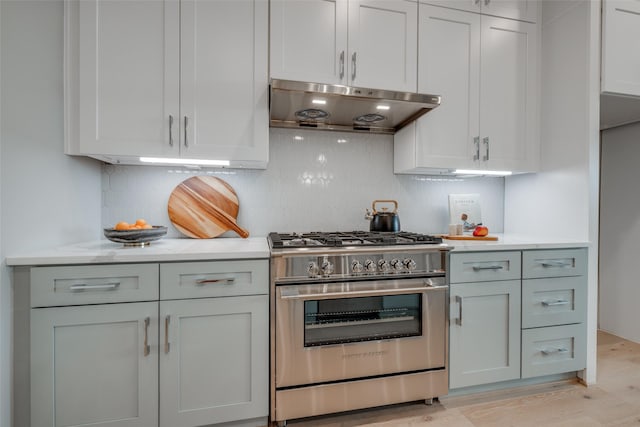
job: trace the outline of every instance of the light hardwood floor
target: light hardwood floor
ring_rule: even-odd
[[[432,406],[417,404],[396,405],[379,409],[353,412],[345,415],[327,416],[288,422],[289,427],[350,427],[355,426],[398,427],[475,427],[496,426],[539,427],[640,426],[640,345],[603,332],[598,332],[597,384],[589,387],[572,381],[524,387],[507,391],[484,393],[479,395],[443,398]]]

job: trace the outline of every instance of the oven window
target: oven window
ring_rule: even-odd
[[[395,338],[417,336],[422,335],[422,294],[399,295],[347,298],[305,301],[305,323],[304,346],[306,347]]]

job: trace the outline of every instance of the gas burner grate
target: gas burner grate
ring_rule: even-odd
[[[410,232],[384,232],[362,231],[352,231],[350,232],[319,232],[297,233],[277,233],[273,232],[269,234],[269,239],[272,248],[294,248],[317,247],[335,247],[358,246],[388,246],[405,245],[428,244],[438,244],[442,243],[442,238],[429,235]]]

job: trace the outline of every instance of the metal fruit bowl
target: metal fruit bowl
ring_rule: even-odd
[[[141,247],[149,245],[153,241],[160,239],[167,233],[167,226],[154,226],[150,229],[117,230],[113,228],[104,228],[104,236],[111,241],[118,243],[122,243],[126,246],[130,246]]]

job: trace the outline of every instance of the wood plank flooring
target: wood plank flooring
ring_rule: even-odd
[[[603,332],[598,332],[597,385],[586,387],[576,381],[569,381],[524,387],[503,391],[456,397],[446,397],[430,406],[418,403],[393,406],[332,416],[327,416],[288,422],[289,427],[352,427],[356,426],[383,427],[530,427],[557,427],[640,426],[640,345]]]

